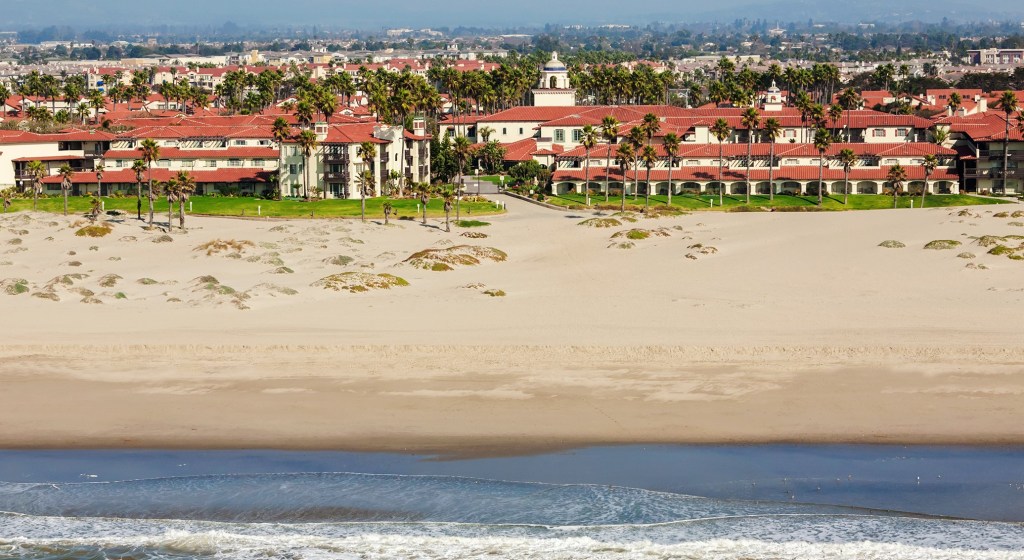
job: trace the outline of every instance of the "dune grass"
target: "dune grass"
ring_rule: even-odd
[[[690,195],[673,195],[671,206],[686,210],[728,210],[746,207],[746,199],[744,195],[727,195],[723,197],[723,206],[719,206],[718,195]],[[842,195],[832,194],[824,197],[820,210],[852,210],[891,209],[893,205],[892,197],[885,195],[850,195],[848,204],[844,206]],[[767,195],[751,195],[750,207],[767,209],[772,207],[785,210],[818,210],[816,195],[810,196],[776,195],[772,201]],[[977,205],[1005,204],[1012,202],[988,198],[984,198],[967,195],[931,195],[926,198],[926,207],[943,207]],[[562,206],[576,206],[583,207],[584,197],[575,193],[545,197],[545,202]],[[620,199],[612,196],[606,204],[602,195],[591,195],[592,208],[607,206],[612,209],[619,209]],[[644,196],[638,196],[634,202],[632,195],[626,195],[626,209],[641,210],[644,204]],[[898,208],[910,208],[912,200],[916,208],[920,206],[920,197],[905,197],[898,198]],[[650,203],[652,208],[666,205],[667,197],[663,195],[650,196]]]
[[[196,196],[190,199],[192,206],[191,215],[230,216],[300,218],[322,218],[335,217],[360,218],[360,200],[323,200],[307,202],[300,200],[273,201],[247,197],[236,198]],[[395,199],[374,198],[366,200],[366,214],[368,218],[383,219],[383,202],[390,202],[396,214],[391,215],[392,220],[402,217],[419,218],[423,213],[417,211],[418,201],[413,199]],[[104,197],[106,211],[117,210],[123,212],[129,217],[136,217],[136,198],[114,198]],[[464,214],[481,215],[501,214],[505,211],[495,207],[494,203],[461,201],[461,210]],[[69,197],[69,212],[80,215],[91,209],[91,197]],[[63,213],[63,199],[58,196],[39,200],[39,211],[58,213]],[[444,217],[443,200],[435,198],[427,205],[427,217]],[[32,210],[32,199],[17,199],[12,202],[9,212]],[[166,222],[167,200],[157,200],[155,204],[155,220]],[[148,216],[148,202],[144,200],[142,215],[145,220]],[[174,209],[177,215],[177,204]]]

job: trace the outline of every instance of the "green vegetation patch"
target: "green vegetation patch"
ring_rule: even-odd
[[[2,291],[8,295],[18,295],[29,292],[30,288],[27,280],[19,278],[7,278],[9,279],[0,280],[0,291]]]
[[[487,234],[481,232],[467,231],[469,232],[464,232],[460,234],[463,237],[475,239],[481,239],[489,237]]]
[[[506,292],[502,290],[498,289],[489,289],[482,292],[484,294],[493,297],[506,297]]]
[[[968,259],[972,259],[976,258],[975,254],[970,252],[963,252],[959,254],[958,253],[957,258]]]
[[[269,271],[273,274],[293,274],[294,270],[288,267],[282,266]]]
[[[113,230],[112,226],[108,223],[103,223],[86,226],[76,230],[75,235],[81,237],[90,237],[94,238],[103,237],[110,234]]]
[[[877,246],[887,248],[905,248],[906,246],[905,244],[897,240],[887,240],[882,242]]]
[[[389,274],[377,274],[357,272],[346,272],[327,276],[311,284],[312,286],[335,291],[347,291],[351,293],[360,293],[372,290],[390,289],[394,287],[402,287],[410,285],[405,279]]]
[[[137,280],[138,285],[139,284],[146,285],[154,285],[159,283],[155,280],[150,278],[141,278]]]
[[[473,266],[481,264],[483,261],[502,262],[507,259],[507,254],[495,248],[466,245],[459,245],[440,249],[427,249],[413,254],[404,261],[417,268],[434,271],[449,271],[458,266]]]
[[[467,228],[480,227],[489,226],[491,223],[482,221],[475,220],[462,220],[454,222],[457,227]]]
[[[124,292],[118,292],[114,294],[114,298],[119,300],[126,299],[128,298]]]
[[[622,226],[622,222],[613,218],[591,218],[579,222],[578,225],[582,226],[598,228],[605,228],[618,227]]]
[[[955,240],[934,240],[927,243],[924,247],[924,249],[933,250],[946,250],[953,249],[963,244],[959,241]]]
[[[325,259],[324,259],[323,263],[339,266],[346,266],[350,264],[354,261],[354,258],[349,256],[343,255],[339,255]]]
[[[46,290],[32,293],[32,296],[37,298],[50,300],[53,301],[60,301],[59,297],[56,293],[51,290]]]
[[[55,277],[46,284],[47,288],[51,288],[57,286],[71,286],[75,284],[75,281],[87,279],[89,275],[78,273],[74,273],[72,274],[66,274]]]

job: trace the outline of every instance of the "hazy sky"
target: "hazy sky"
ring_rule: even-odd
[[[930,0],[926,2],[910,3],[887,0],[719,0],[712,2],[685,0],[650,0],[632,1],[610,0],[303,0],[0,0],[0,24],[4,27],[41,27],[51,25],[71,25],[76,27],[142,24],[200,24],[219,26],[227,21],[248,25],[321,25],[329,27],[379,29],[383,27],[470,26],[503,27],[552,23],[578,23],[587,24],[620,23],[640,24],[654,22],[730,21],[744,17],[786,21],[809,19],[843,21],[914,19],[937,21],[944,17],[964,21],[993,17],[1019,18],[1024,16],[1024,3],[1017,0],[988,0],[984,2],[966,3],[961,0]]]

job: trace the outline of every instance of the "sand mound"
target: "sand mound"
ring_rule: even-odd
[[[479,265],[482,261],[489,260],[495,262],[504,262],[507,258],[507,254],[495,248],[465,245],[459,245],[440,249],[427,249],[413,254],[404,261],[417,268],[434,271],[447,271],[452,270],[457,266],[472,266]]]
[[[81,237],[91,237],[95,238],[99,237],[103,237],[109,234],[113,231],[113,227],[109,223],[103,222],[105,223],[96,224],[83,227],[75,232],[75,235]]]
[[[580,222],[576,225],[598,228],[603,228],[618,227],[622,226],[622,222],[613,218],[590,218]]]
[[[906,246],[905,244],[897,240],[887,240],[882,242],[877,246],[887,248],[905,248]]]
[[[647,239],[653,237],[666,237],[671,236],[669,232],[663,228],[652,230],[637,228],[620,231],[615,233],[610,237],[613,239],[618,239],[623,238],[635,241]]]
[[[274,274],[293,274],[294,270],[290,268],[285,266],[281,266],[271,270],[267,273]]]
[[[174,239],[169,235],[163,234],[152,239],[151,242],[156,243],[162,243],[173,242]]]
[[[299,293],[297,290],[290,288],[270,283],[261,283],[251,288],[245,292],[245,296],[252,298],[275,298],[281,296],[293,296]]]
[[[215,239],[195,247],[192,251],[205,252],[207,256],[211,256],[223,253],[236,254],[240,254],[248,248],[256,246],[252,241],[244,240],[229,240]]]
[[[395,287],[401,287],[410,285],[405,279],[389,274],[376,274],[356,272],[347,272],[328,276],[311,284],[311,286],[336,291],[347,291],[351,293],[359,293],[371,290],[388,289]]]
[[[327,258],[322,261],[326,264],[334,265],[339,266],[346,266],[350,264],[354,261],[354,258],[349,256],[343,255],[339,255]]]
[[[256,255],[245,258],[246,262],[267,264],[273,266],[283,266],[284,262],[280,257],[280,253],[274,251],[270,251],[261,255]],[[233,253],[233,255],[241,255],[241,253]]]
[[[192,305],[201,305],[207,303],[222,304],[226,303],[231,304],[240,309],[249,309],[243,302],[249,298],[248,294],[239,292],[231,287],[220,283],[218,279],[209,275],[205,275],[196,278],[191,281],[189,285],[191,292],[198,295],[200,297],[191,301]]]
[[[947,250],[952,249],[961,245],[961,241],[951,240],[933,240],[925,245],[923,249],[934,250]]]
[[[460,234],[463,237],[475,239],[481,239],[489,237],[487,234],[480,232],[475,232],[469,231],[471,232],[464,232]]]
[[[107,274],[100,278],[99,282],[99,286],[108,288],[116,286],[119,281],[124,278],[116,274]]]

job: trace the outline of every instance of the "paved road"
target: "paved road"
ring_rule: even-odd
[[[474,195],[478,193],[485,195],[490,194],[498,194],[498,186],[488,181],[478,181],[475,179],[467,177],[465,183],[465,194]]]

